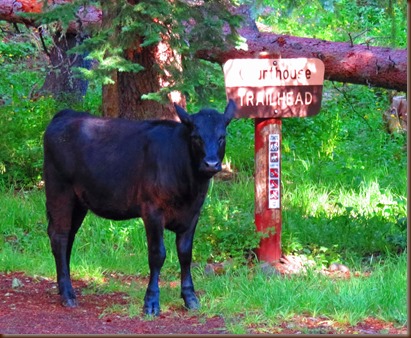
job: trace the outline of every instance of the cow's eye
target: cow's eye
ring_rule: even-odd
[[[199,145],[203,143],[201,142],[203,142],[201,137],[198,135],[192,135],[192,140],[194,143]]]
[[[223,145],[225,142],[225,136],[221,136],[218,141],[219,145]]]

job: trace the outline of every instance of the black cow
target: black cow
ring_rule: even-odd
[[[69,307],[77,306],[76,297],[70,279],[70,256],[75,236],[89,210],[102,217],[117,220],[141,217],[144,222],[148,244],[148,255],[150,278],[144,301],[143,313],[158,315],[160,311],[158,282],[161,268],[166,256],[162,233],[166,229],[176,232],[176,242],[181,271],[181,295],[188,310],[200,307],[195,293],[190,270],[193,238],[200,211],[207,193],[210,179],[222,168],[221,163],[224,156],[226,129],[236,110],[235,103],[230,99],[223,115],[212,109],[204,109],[191,116],[180,106],[174,105],[182,123],[162,120],[141,122],[118,119],[99,118],[86,113],[64,110],[56,114],[46,130],[44,138],[44,176],[46,192],[46,206],[49,223],[48,234],[56,264],[58,286],[62,304]]]

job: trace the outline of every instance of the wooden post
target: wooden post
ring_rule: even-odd
[[[263,118],[257,118],[255,121],[255,212],[255,220],[257,231],[268,234],[268,237],[262,239],[257,250],[257,256],[260,261],[273,262],[279,260],[281,256],[281,229],[282,225],[281,218],[281,157],[280,153],[281,147],[281,119]],[[277,180],[278,188],[271,191],[278,194],[278,207],[270,207],[269,203],[270,195],[270,156],[275,155],[270,146],[269,139],[270,135],[278,135],[278,148],[277,157],[278,161]]]

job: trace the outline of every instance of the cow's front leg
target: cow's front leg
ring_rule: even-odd
[[[185,307],[188,309],[199,309],[200,304],[195,294],[194,287],[191,274],[192,250],[192,246],[194,233],[194,229],[186,232],[176,234],[176,241],[178,256],[180,264],[181,270],[181,296],[185,303]]]
[[[148,257],[150,273],[150,277],[149,282],[144,299],[144,303],[143,312],[148,315],[153,315],[158,316],[160,313],[159,292],[159,280],[160,272],[166,257],[166,253],[163,240],[163,228],[160,215],[151,215],[145,219],[145,225],[148,244]]]

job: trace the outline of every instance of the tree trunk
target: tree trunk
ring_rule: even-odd
[[[130,119],[161,119],[178,120],[172,102],[182,103],[182,95],[169,95],[169,101],[167,105],[153,100],[143,99],[143,95],[157,92],[162,88],[167,86],[171,80],[164,74],[163,67],[166,63],[177,58],[166,42],[168,37],[164,37],[163,42],[147,46],[142,48],[138,37],[136,37],[135,46],[131,47],[124,52],[124,57],[128,60],[141,65],[145,68],[138,72],[123,72],[113,71],[111,77],[115,84],[103,85],[103,116],[118,117]],[[112,24],[112,19],[116,17],[116,6],[115,2],[107,1],[102,1],[103,15],[103,27],[110,27]],[[116,29],[111,39],[116,39],[117,31]]]
[[[111,84],[104,84],[102,87],[102,98],[103,96],[102,104],[103,116],[110,117],[119,117],[120,107],[120,95],[118,87],[118,71],[111,71],[111,80],[115,83]],[[105,29],[112,27],[112,20],[119,14],[115,6],[115,1],[102,1],[101,5],[103,9],[102,12],[102,28]],[[113,40],[117,38],[118,32],[118,27],[116,27],[110,39]],[[109,54],[107,51],[106,56]]]
[[[157,92],[162,88],[160,79],[161,75],[158,66],[160,62],[158,58],[158,45],[153,45],[139,49],[130,49],[126,51],[126,55],[127,59],[143,66],[145,69],[137,73],[131,72],[117,72],[116,76],[117,80],[114,86],[115,97],[117,97],[118,103],[113,105],[118,109],[118,112],[112,112],[110,116],[116,116],[131,119],[167,119],[178,120],[171,102],[165,105],[154,100],[142,99],[142,95]],[[106,91],[103,96],[103,107],[112,102],[116,99]]]
[[[67,54],[67,51],[80,43],[77,34],[68,33],[64,35],[58,33],[53,37],[54,45],[49,54],[49,57],[52,68],[47,75],[44,83],[39,92],[42,93],[52,94],[57,100],[74,101],[81,101],[87,91],[88,81],[73,75],[73,67],[81,67],[89,69],[90,67],[90,61],[84,59],[85,55],[73,54]]]

